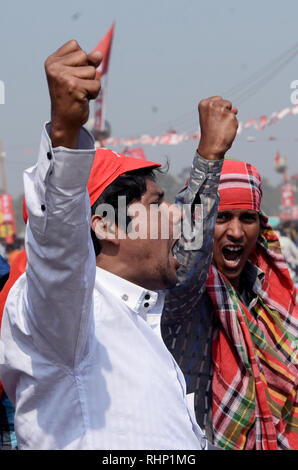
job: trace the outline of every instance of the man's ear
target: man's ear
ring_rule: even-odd
[[[112,221],[106,217],[104,217],[101,215],[96,215],[96,214],[91,217],[91,228],[98,240],[103,241],[101,240],[106,240],[112,243],[117,245],[119,244],[118,235],[118,230],[116,225],[114,221]]]

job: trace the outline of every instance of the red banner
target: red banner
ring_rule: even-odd
[[[16,228],[14,212],[13,207],[13,203],[11,194],[1,194],[0,197],[0,238],[4,238],[8,244],[13,242],[13,236],[16,235]]]
[[[292,219],[294,220],[298,220],[298,205],[295,205],[292,209]]]
[[[295,202],[294,189],[291,183],[286,183],[281,186],[281,190],[282,206],[285,208],[291,208],[294,206]]]

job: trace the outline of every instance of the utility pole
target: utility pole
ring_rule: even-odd
[[[3,151],[2,145],[2,141],[0,139],[0,163],[1,167],[2,185],[2,191],[5,195],[7,193],[6,178],[5,172],[4,159],[5,155]]]

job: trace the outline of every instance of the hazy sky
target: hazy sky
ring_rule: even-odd
[[[211,0],[207,1],[195,0],[122,0],[96,1],[92,0],[8,1],[2,0],[0,11],[0,79],[5,83],[5,104],[0,104],[0,138],[7,156],[5,163],[8,191],[16,195],[22,192],[22,171],[36,160],[42,124],[49,119],[49,101],[43,65],[47,56],[71,38],[75,38],[84,49],[91,50],[115,21],[116,25],[108,79],[107,117],[112,127],[112,135],[116,137],[137,137],[142,134],[161,135],[173,126],[178,132],[196,130],[198,124],[196,111],[199,100],[217,94],[223,94],[239,82],[246,81],[254,72],[270,70],[269,65],[298,42],[298,0],[249,0]],[[277,149],[288,156],[291,174],[298,171],[298,115],[288,117],[262,131],[246,131],[238,136],[229,155],[252,162],[275,184],[282,178],[274,171],[273,160]],[[290,83],[298,78],[298,55],[293,60],[265,78],[262,89],[240,104],[233,102],[239,109],[239,119],[244,122],[292,106]],[[147,159],[163,162],[166,155],[170,158],[170,172],[177,175],[183,167],[190,165],[197,142],[192,141],[174,146],[143,146]],[[247,141],[250,136],[255,136],[256,142]],[[231,99],[235,95],[223,95]],[[273,135],[277,140],[268,140]]]

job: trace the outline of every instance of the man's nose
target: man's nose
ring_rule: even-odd
[[[236,240],[240,240],[243,238],[244,234],[244,233],[241,221],[239,219],[235,218],[233,218],[229,223],[228,227],[227,232],[228,237],[232,238]]]

